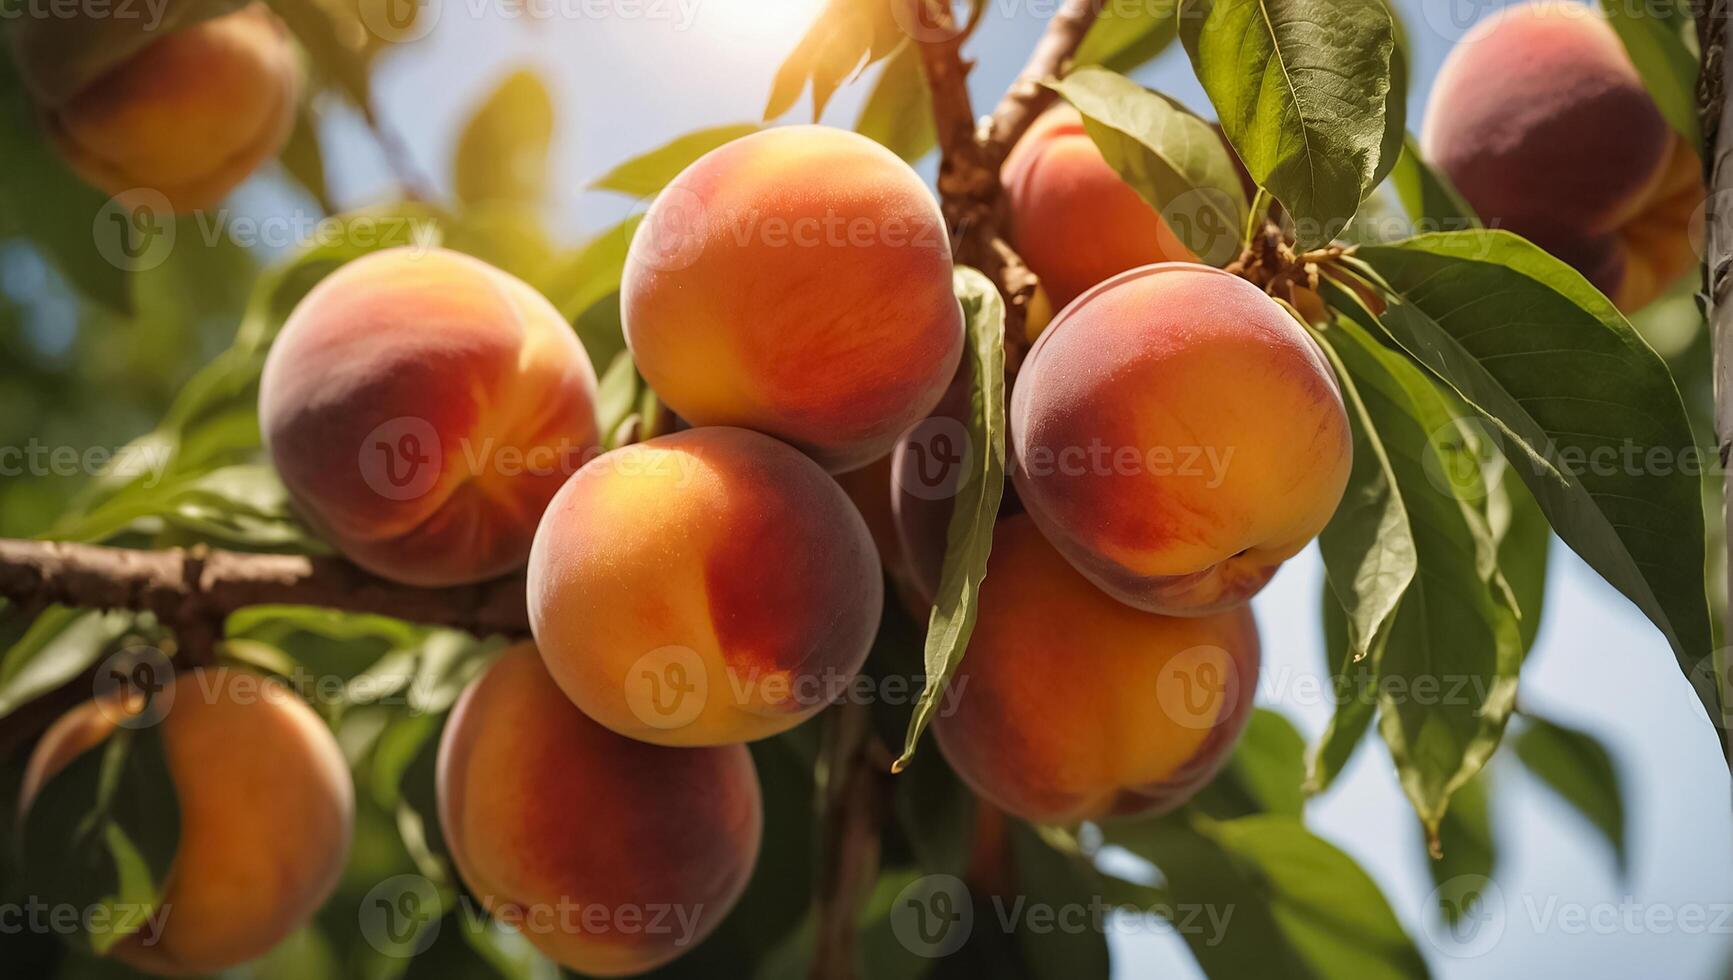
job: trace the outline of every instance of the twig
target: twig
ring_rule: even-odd
[[[83,608],[145,610],[179,631],[193,629],[194,636],[177,636],[192,658],[200,656],[200,644],[214,641],[224,617],[240,609],[260,605],[308,605],[343,611],[376,613],[428,625],[460,629],[480,635],[528,636],[528,617],[522,576],[470,586],[430,589],[402,585],[377,578],[340,559],[181,549],[142,551],[72,543],[26,540],[0,540],[0,597],[27,606],[54,603]],[[211,632],[202,638],[195,631],[202,626]]]
[[[823,796],[819,873],[814,899],[816,922],[814,954],[809,971],[810,980],[853,980],[857,973],[859,916],[878,876],[880,848],[880,829],[889,808],[889,758],[883,747],[876,744],[869,710],[865,704],[846,702],[832,707],[826,719],[825,769],[821,783]]]
[[[1039,115],[1054,102],[1056,94],[1042,83],[1048,79],[1061,76],[1099,15],[1100,0],[1069,0],[1054,15],[1029,60],[986,123],[980,138],[987,160],[995,166],[1003,161],[1017,141]]]

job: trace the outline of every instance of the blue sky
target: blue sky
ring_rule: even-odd
[[[1554,571],[1542,633],[1523,675],[1522,704],[1544,715],[1595,732],[1609,745],[1624,779],[1632,844],[1631,876],[1620,882],[1607,850],[1586,823],[1504,755],[1494,761],[1494,819],[1503,862],[1496,878],[1506,907],[1499,940],[1470,958],[1431,941],[1430,889],[1419,831],[1381,744],[1367,744],[1335,789],[1313,802],[1308,817],[1314,829],[1354,855],[1378,881],[1442,977],[1549,975],[1593,977],[1665,976],[1684,980],[1725,976],[1733,925],[1716,920],[1733,899],[1733,848],[1728,778],[1702,714],[1659,633],[1563,547],[1554,545]],[[377,79],[381,110],[404,135],[420,169],[448,187],[450,152],[463,121],[505,73],[525,64],[539,71],[557,97],[555,228],[569,242],[643,207],[640,202],[583,191],[586,182],[620,161],[691,129],[759,118],[775,67],[808,23],[819,0],[667,0],[667,17],[588,16],[584,0],[547,0],[566,15],[536,23],[506,16],[489,0],[429,0],[439,19],[426,39],[385,54]],[[1286,713],[1310,739],[1321,731],[1330,710],[1309,694],[1324,671],[1317,609],[1322,567],[1312,551],[1290,563],[1256,602],[1267,658],[1259,700]],[[1025,58],[1055,0],[988,0],[988,14],[974,44],[976,106],[990,106]],[[1418,130],[1428,87],[1449,47],[1466,25],[1503,3],[1468,0],[1399,0],[1413,44],[1411,128]],[[385,194],[388,180],[376,152],[353,118],[338,116],[327,124],[333,190],[343,204],[362,204]],[[1115,937],[1121,976],[1199,976],[1178,940],[1148,934]],[[1136,77],[1206,113],[1207,104],[1177,45]],[[823,121],[851,125],[867,87],[863,84],[838,95]],[[1708,932],[1660,926],[1658,916],[1692,915],[1707,914]],[[803,103],[788,119],[806,122],[811,110]],[[1592,917],[1578,928],[1575,913]]]

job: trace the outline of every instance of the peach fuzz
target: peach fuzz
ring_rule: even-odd
[[[715,427],[688,430],[617,450],[585,466],[557,495],[538,529],[529,564],[528,602],[531,626],[552,676],[573,702],[604,726],[629,737],[665,745],[713,745],[755,740],[782,732],[811,716],[842,691],[859,671],[879,625],[884,578],[865,522],[836,482],[796,449],[747,429]]]
[[[160,202],[150,192],[160,193],[176,212],[213,206],[284,145],[292,127],[302,82],[299,56],[283,23],[260,1],[230,13],[199,21],[156,38],[134,38],[134,50],[87,83],[72,89],[58,78],[62,64],[39,64],[27,49],[32,43],[20,37],[20,62],[51,140],[68,165],[86,181],[129,204],[148,206]]]
[[[1197,256],[1177,238],[1160,214],[1119,176],[1092,141],[1077,110],[1062,104],[1046,111],[1012,149],[1000,172],[1010,212],[1012,244],[1041,282],[1051,308],[1058,309],[1095,284],[1127,270],[1152,263],[1171,261],[1197,261]]]
[[[319,283],[296,307],[270,351],[261,382],[260,419],[268,451],[282,479],[309,520],[351,560],[377,574],[412,585],[437,586],[484,580],[522,566],[542,511],[564,480],[596,452],[595,374],[573,331],[549,302],[520,280],[475,259],[451,251],[403,248],[378,252],[350,262]]]
[[[179,845],[163,887],[161,934],[135,933],[115,945],[110,954],[135,969],[158,975],[203,975],[225,970],[261,956],[306,922],[334,890],[345,863],[352,833],[353,788],[346,762],[326,724],[303,702],[277,682],[232,668],[201,668],[182,675],[156,697],[169,706],[160,724],[163,747],[180,811]],[[127,716],[126,706],[111,698],[79,705],[47,730],[28,762],[23,784],[20,812],[26,812],[51,777],[84,752],[98,748]]]
[[[465,885],[498,921],[514,924],[532,945],[567,968],[591,976],[635,975],[663,965],[699,944],[726,917],[751,876],[760,844],[763,808],[754,764],[745,746],[674,750],[623,738],[592,722],[561,693],[530,644],[510,648],[464,691],[447,722],[437,756],[437,805],[445,838]]]
[[[1690,221],[1704,199],[1701,166],[1694,150],[1664,121],[1618,36],[1599,11],[1577,3],[1541,2],[1501,10],[1476,24],[1447,57],[1430,96],[1422,134],[1424,151],[1489,225],[1521,234],[1578,270],[1627,312],[1644,307],[1698,262],[1690,242]]]
[[[980,595],[980,617],[948,695],[956,709],[938,715],[932,725],[947,761],[977,794],[1013,815],[1035,822],[1064,823],[1163,812],[1183,804],[1223,766],[1249,716],[1261,661],[1256,627],[1247,605],[1206,617],[1165,617],[1136,610],[1108,598],[1069,567],[1025,515],[1000,522]]]
[[[936,200],[914,171],[884,147],[852,132],[816,126],[770,129],[729,142],[691,164],[657,197],[633,239],[622,284],[622,313],[627,340],[642,375],[673,410],[693,424],[752,428],[793,444],[835,473],[858,468],[887,453],[898,435],[934,406],[960,360],[963,340],[961,308],[952,292],[952,259],[947,231]]]
[[[1009,416],[1015,484],[1023,505],[1070,563],[1109,594],[1140,609],[1172,615],[1200,615],[1242,603],[1262,587],[1281,563],[1298,552],[1328,523],[1345,489],[1351,461],[1350,431],[1338,383],[1318,347],[1291,313],[1244,279],[1203,265],[1172,263],[1137,269],[1101,283],[1068,306],[1032,347],[1012,394]]]

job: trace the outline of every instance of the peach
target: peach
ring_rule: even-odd
[[[1018,142],[1003,164],[1001,175],[1010,214],[1012,244],[1040,281],[1052,308],[1059,309],[1093,285],[1132,268],[1164,261],[1198,261],[1198,257],[1174,234],[1158,211],[1121,179],[1090,138],[1078,111],[1062,104],[1045,112]]]
[[[1133,609],[1102,594],[1065,562],[1026,515],[1000,521],[980,594],[980,616],[946,700],[953,706],[932,723],[943,754],[962,779],[990,803],[1031,822],[1062,823],[1163,812],[1183,804],[1223,766],[1250,714],[1260,663],[1258,633],[1248,605],[1204,617],[1166,617]]]
[[[309,707],[278,683],[234,668],[200,668],[176,678],[149,706],[168,706],[160,721],[162,743],[180,811],[179,845],[163,887],[160,932],[149,926],[115,944],[110,954],[138,970],[161,975],[200,975],[218,972],[259,957],[303,925],[334,890],[347,858],[353,821],[353,788],[346,762],[328,727]],[[117,696],[77,706],[47,730],[27,764],[20,807],[26,814],[45,784],[76,757],[106,741],[129,712]]]
[[[528,604],[532,629],[554,680],[586,714],[621,735],[664,745],[713,745],[756,740],[787,730],[821,709],[854,679],[877,632],[884,582],[867,526],[840,487],[820,467],[791,447],[748,429],[713,427],[683,431],[611,452],[584,467],[554,498],[536,535],[529,563]]]
[[[627,341],[644,378],[676,413],[694,424],[752,428],[791,443],[835,473],[856,468],[886,454],[900,433],[934,406],[960,360],[963,340],[961,309],[953,294],[951,250],[939,205],[914,171],[883,146],[854,133],[814,125],[765,130],[728,143],[692,163],[657,197],[633,239],[622,284],[622,313]]]
[[[380,575],[412,585],[437,586],[484,580],[521,567],[543,510],[565,479],[597,452],[596,380],[590,361],[570,327],[549,302],[520,280],[475,259],[448,250],[403,248],[377,252],[348,263],[318,284],[295,308],[269,353],[261,381],[260,418],[267,447],[278,472],[306,516],[352,561]]]
[[[1066,559],[1111,596],[1142,609],[1173,616],[1216,612],[1246,600],[1328,523],[1344,492],[1351,462],[1348,422],[1337,382],[1323,355],[1293,315],[1246,280],[1204,265],[1173,263],[1133,270],[1102,283],[1071,303],[1032,347],[1012,394],[1009,417],[1015,483],[1023,505]]]
[[[1476,24],[1446,59],[1431,94],[1422,133],[1425,155],[1446,175],[1487,224],[1523,235],[1581,272],[1626,312],[1644,307],[1697,262],[1690,243],[1689,222],[1704,198],[1700,163],[1693,148],[1667,125],[1614,30],[1598,11],[1577,3],[1541,2],[1501,10]]]
[[[233,12],[199,21],[156,37],[138,36],[115,46],[116,60],[92,80],[73,81],[63,70],[65,50],[48,37],[33,39],[34,30],[19,31],[19,61],[50,138],[70,167],[86,181],[129,204],[150,205],[159,192],[176,212],[213,206],[284,145],[292,127],[302,79],[299,57],[282,22],[260,1]]]
[[[465,885],[498,921],[511,923],[540,951],[569,969],[594,977],[636,974],[661,966],[696,946],[726,917],[751,876],[761,842],[762,806],[754,763],[745,746],[674,750],[624,738],[591,721],[563,695],[530,644],[511,647],[462,694],[447,722],[437,756],[437,798],[443,833]]]

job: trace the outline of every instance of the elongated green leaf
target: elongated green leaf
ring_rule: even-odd
[[[760,131],[758,124],[742,123],[705,128],[682,135],[656,149],[627,160],[591,182],[591,189],[614,191],[638,197],[654,196],[690,164],[706,153],[736,139]]]
[[[7,715],[22,705],[68,682],[98,662],[106,649],[132,626],[136,618],[132,613],[77,610],[54,606],[35,618],[23,636],[0,657],[0,717]]]
[[[1551,538],[1551,530],[1538,504],[1525,485],[1502,472],[1488,499],[1488,515],[1492,530],[1498,542],[1499,566],[1516,600],[1521,617],[1521,636],[1525,652],[1532,649],[1542,620]]]
[[[1601,0],[1601,8],[1620,38],[1661,112],[1671,126],[1693,147],[1700,145],[1701,139],[1696,94],[1700,63],[1696,46],[1695,21],[1683,0],[1657,0],[1653,3],[1633,4],[1625,0]]]
[[[1145,89],[1125,77],[1102,68],[1084,67],[1049,85],[1080,111],[1092,139],[1120,176],[1162,214],[1172,231],[1207,264],[1222,266],[1237,256],[1248,206],[1232,157],[1211,126],[1166,98]]]
[[[1593,735],[1525,713],[1523,727],[1516,737],[1517,755],[1528,769],[1587,819],[1605,838],[1612,849],[1621,875],[1628,871],[1628,845],[1620,775],[1607,750]]]
[[[1122,73],[1131,71],[1161,54],[1176,37],[1178,0],[1152,0],[1134,4],[1104,4],[1096,21],[1090,28],[1072,61],[1074,67],[1097,65]]]
[[[1480,222],[1472,209],[1443,176],[1425,163],[1416,140],[1410,136],[1405,138],[1400,155],[1389,177],[1405,210],[1419,228],[1429,231],[1467,230],[1480,227]]]
[[[965,474],[956,496],[947,536],[947,545],[939,591],[929,621],[924,654],[926,681],[909,724],[901,754],[893,766],[896,771],[906,767],[948,684],[962,659],[979,610],[978,593],[991,548],[992,534],[1004,488],[1005,445],[1004,304],[996,286],[976,269],[958,266],[953,286],[963,306],[968,340],[967,354],[973,380],[968,434],[976,450],[973,469]]]
[[[1170,817],[1104,827],[1108,840],[1151,860],[1159,868],[1177,907],[1202,910],[1180,933],[1210,977],[1287,978],[1351,977],[1361,980],[1427,977],[1427,966],[1375,883],[1349,856],[1308,831],[1298,819],[1281,815],[1259,815],[1221,822],[1183,811]]]
[[[1514,598],[1497,568],[1496,542],[1481,509],[1486,493],[1479,461],[1460,435],[1460,423],[1442,392],[1411,361],[1373,339],[1371,316],[1347,291],[1330,285],[1327,294],[1334,308],[1347,313],[1322,335],[1355,382],[1390,465],[1394,492],[1400,495],[1418,563],[1375,662],[1381,730],[1397,764],[1400,781],[1430,834],[1436,834],[1452,793],[1478,771],[1496,748],[1514,703],[1522,650]]]
[[[1394,104],[1390,94],[1402,71],[1391,64],[1396,51],[1394,22],[1382,0],[1183,0],[1179,33],[1227,134],[1254,180],[1273,194],[1294,218],[1299,245],[1306,249],[1326,244],[1342,231],[1385,169]]]
[[[1320,738],[1308,754],[1306,776],[1303,788],[1306,794],[1315,795],[1328,789],[1363,741],[1377,713],[1377,658],[1372,655],[1356,660],[1349,634],[1348,617],[1331,585],[1326,581],[1321,591],[1322,616],[1326,661],[1329,667],[1335,709]]]
[[[799,44],[778,69],[763,117],[767,122],[786,114],[811,82],[814,121],[820,119],[831,96],[843,82],[892,53],[906,38],[887,0],[829,0]]]
[[[920,47],[913,43],[904,43],[886,63],[856,122],[855,130],[884,145],[903,159],[912,163],[927,155],[937,145],[930,94],[920,62]]]
[[[1428,234],[1397,245],[1365,248],[1359,253],[1387,290],[1389,307],[1380,320],[1393,338],[1479,412],[1516,473],[1532,492],[1557,534],[1661,629],[1688,677],[1702,666],[1712,649],[1705,589],[1705,533],[1701,491],[1702,461],[1677,388],[1666,367],[1606,298],[1573,270],[1523,239],[1499,230]],[[1713,692],[1704,692],[1711,719],[1721,719]]]
[[[1485,770],[1462,785],[1452,799],[1450,808],[1438,830],[1439,854],[1427,862],[1439,899],[1438,910],[1451,925],[1457,923],[1470,908],[1470,904],[1457,900],[1459,894],[1447,884],[1457,879],[1490,879],[1496,870],[1498,854],[1491,823],[1489,774]]]
[[[551,94],[536,72],[521,68],[505,78],[468,120],[459,136],[453,167],[456,192],[464,202],[500,201],[529,204],[540,202],[547,194],[549,167],[548,156],[553,134],[554,108]]]
[[[1212,817],[1229,818],[1258,813],[1274,813],[1300,818],[1303,809],[1304,739],[1285,716],[1271,709],[1255,708],[1226,768],[1196,797],[1196,804]]]

